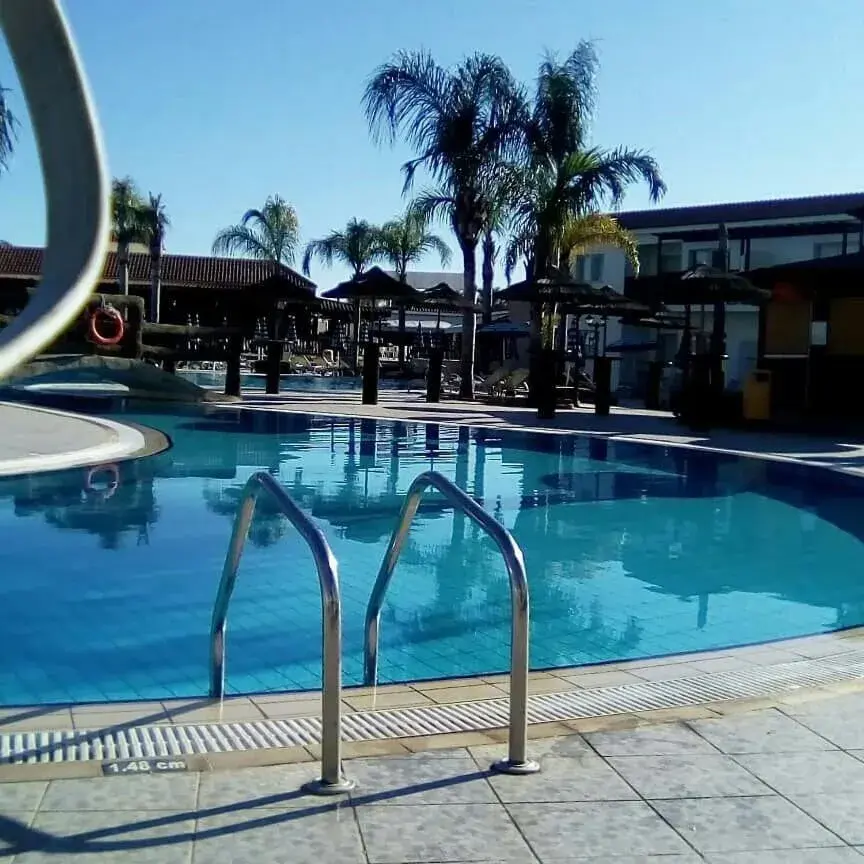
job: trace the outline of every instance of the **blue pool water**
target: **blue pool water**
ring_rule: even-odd
[[[535,669],[703,650],[815,633],[864,623],[862,495],[857,481],[816,469],[569,436],[337,419],[232,408],[213,408],[183,415],[134,413],[117,416],[165,430],[174,446],[160,455],[119,465],[120,485],[114,493],[86,490],[86,470],[0,479],[0,651],[0,703],[11,704],[201,696],[206,692],[210,614],[240,489],[253,470],[270,470],[323,528],[340,562],[344,614],[345,682],[361,684],[364,609],[405,489],[418,472],[434,467],[468,490],[511,530],[526,553],[532,602],[531,662]],[[495,549],[475,528],[432,497],[415,522],[381,618],[381,681],[389,682],[507,671],[509,658],[510,598],[504,567]],[[301,690],[320,687],[320,604],[310,554],[288,524],[262,500],[251,533],[229,617],[227,679],[230,692]]]

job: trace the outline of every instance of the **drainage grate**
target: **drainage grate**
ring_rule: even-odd
[[[53,731],[0,734],[0,764],[118,760],[182,756],[316,744],[322,738],[319,718],[293,718],[231,723],[156,725],[86,731]],[[855,680],[864,675],[864,651],[851,651],[828,657],[657,682],[634,683],[613,687],[529,696],[528,719],[531,724],[699,705],[712,702],[768,696],[804,688]],[[343,740],[363,741],[464,732],[506,727],[508,723],[508,698],[491,700],[352,713],[343,715]]]

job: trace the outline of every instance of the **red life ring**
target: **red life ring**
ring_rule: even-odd
[[[85,491],[89,494],[98,494],[105,500],[113,496],[120,484],[120,473],[117,464],[105,464],[107,465],[94,466],[88,470],[85,481]],[[104,488],[102,482],[97,483],[101,474],[107,474],[108,476],[104,481]]]
[[[91,314],[89,322],[89,332],[90,340],[98,345],[109,346],[116,345],[122,340],[125,333],[125,323],[122,315],[115,307],[107,306],[98,308]],[[98,324],[102,321],[113,322],[115,333],[109,336],[101,335]]]

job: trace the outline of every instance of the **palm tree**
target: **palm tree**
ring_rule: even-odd
[[[290,265],[294,262],[299,241],[299,220],[295,208],[278,195],[270,195],[261,209],[250,209],[243,216],[240,222],[219,231],[214,240],[212,250],[214,255],[242,256],[271,263],[274,273],[278,273],[281,265]]]
[[[383,258],[381,229],[365,220],[352,218],[343,230],[334,230],[322,238],[310,241],[307,245],[303,255],[302,266],[303,273],[309,277],[313,258],[317,258],[329,268],[338,261],[352,270],[352,279],[356,279],[371,265]],[[355,305],[354,338],[354,365],[356,369],[359,365],[361,307],[359,301]]]
[[[402,217],[389,221],[382,226],[380,234],[380,243],[381,255],[393,268],[399,281],[406,282],[408,266],[417,263],[427,254],[431,252],[437,253],[443,267],[449,266],[451,258],[451,251],[445,242],[437,235],[429,231],[426,220],[410,207]],[[404,342],[405,324],[405,305],[399,307],[399,332],[401,337],[399,347],[399,360],[401,366],[405,363],[405,346]]]
[[[657,200],[667,191],[656,161],[648,152],[622,147],[610,150],[589,146],[588,137],[595,106],[598,59],[592,43],[584,41],[562,62],[548,54],[541,63],[532,105],[523,110],[525,158],[520,168],[509,174],[511,190],[516,189],[514,208],[515,231],[527,260],[526,278],[543,278],[562,265],[562,231],[569,220],[619,206],[629,185],[640,180],[647,182],[652,202]]]
[[[507,171],[507,183],[513,203],[511,221],[513,236],[507,255],[508,279],[517,258],[524,258],[527,279],[553,277],[569,270],[573,254],[590,246],[601,244],[623,248],[635,265],[635,243],[614,221],[599,214],[605,208],[618,208],[629,185],[641,180],[647,182],[652,201],[658,200],[666,191],[656,160],[647,152],[623,147],[607,150],[589,145],[589,136],[596,100],[596,80],[599,63],[593,44],[584,40],[562,61],[549,54],[541,61],[532,102],[524,105],[523,158]],[[531,340],[532,366],[542,342],[543,312],[536,309],[532,317]]]
[[[374,72],[368,83],[362,100],[373,137],[393,142],[400,133],[419,155],[404,164],[404,191],[411,189],[418,168],[424,168],[437,186],[421,195],[415,200],[415,209],[426,217],[444,218],[456,236],[463,259],[463,292],[466,303],[462,330],[461,397],[472,400],[476,320],[476,248],[489,219],[491,193],[501,160],[515,153],[518,146],[524,100],[506,65],[497,57],[480,53],[470,56],[451,69],[441,67],[428,52],[401,52]]]
[[[161,292],[161,263],[164,246],[164,235],[170,223],[161,194],[154,195],[150,192],[148,203],[144,210],[144,220],[145,234],[150,249],[151,265],[151,293],[150,312],[152,321],[158,322],[160,318]]]
[[[452,252],[442,238],[428,230],[428,224],[419,213],[410,207],[402,217],[389,221],[382,226],[380,234],[380,247],[382,256],[393,268],[399,281],[406,282],[408,267],[419,262],[428,254],[433,252],[437,254],[443,267],[449,266]]]
[[[310,275],[312,259],[317,258],[326,266],[331,267],[335,261],[346,265],[352,270],[352,278],[357,278],[370,266],[381,259],[381,229],[365,220],[352,218],[343,230],[335,230],[322,238],[310,241],[305,248],[302,263],[303,274]]]
[[[112,237],[117,245],[117,268],[118,290],[120,294],[129,295],[129,248],[132,243],[146,242],[146,205],[136,185],[130,176],[119,179],[115,178],[112,183]]]

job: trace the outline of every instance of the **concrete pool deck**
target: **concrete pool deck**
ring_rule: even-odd
[[[287,864],[430,864],[474,862],[528,864],[696,864],[845,864],[864,858],[864,731],[858,720],[864,708],[864,692],[815,701],[796,699],[772,708],[722,715],[693,716],[676,722],[578,733],[565,729],[532,743],[542,773],[520,777],[493,775],[487,768],[501,746],[477,740],[434,752],[357,758],[345,762],[345,771],[358,782],[351,795],[337,801],[303,796],[300,786],[317,775],[315,764],[70,779],[34,779],[23,783],[0,783],[0,854],[16,863],[57,861],[120,861],[132,864]]]
[[[109,463],[151,454],[168,446],[168,441],[161,433],[102,418],[97,418],[22,404],[0,401],[0,476],[34,473]]]

